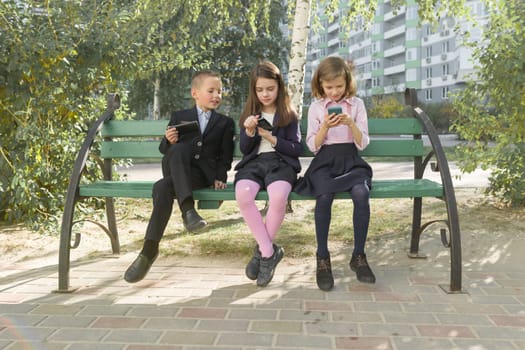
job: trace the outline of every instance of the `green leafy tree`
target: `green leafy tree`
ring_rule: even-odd
[[[88,127],[101,113],[107,92],[126,91],[129,82],[138,77],[150,77],[153,82],[159,73],[175,69],[198,69],[206,65],[200,52],[221,45],[213,41],[214,33],[235,24],[239,13],[244,14],[247,28],[253,28],[257,20],[264,22],[268,12],[265,1],[252,1],[241,6],[236,1],[157,1],[141,0],[131,1],[109,0],[102,2],[85,2],[58,0],[52,2],[7,0],[0,3],[0,130],[2,137],[0,148],[0,220],[11,222],[26,221],[36,226],[57,222],[62,210],[66,188],[73,163]],[[255,33],[254,29],[245,31],[244,40],[253,40]],[[96,172],[96,166],[89,165],[87,170],[90,174]]]
[[[280,23],[286,19],[286,9],[279,0],[273,0],[269,2],[268,20],[258,18],[252,23],[247,19],[250,15],[246,10],[242,11],[236,10],[236,24],[218,28],[208,40],[214,44],[206,45],[204,50],[199,47],[191,69],[183,66],[170,66],[171,68],[143,76],[139,76],[130,81],[129,94],[129,105],[132,111],[136,112],[137,117],[141,119],[153,112],[155,89],[155,77],[159,77],[158,84],[160,88],[157,93],[159,100],[159,111],[160,118],[168,118],[170,111],[191,106],[193,102],[189,96],[189,86],[191,77],[197,68],[218,70],[222,76],[225,97],[221,108],[234,115],[238,114],[240,107],[245,96],[248,83],[249,70],[261,59],[269,59],[280,66],[285,66],[287,55],[286,49],[288,45],[279,27]],[[197,23],[195,32],[205,31],[201,23]],[[252,33],[250,40],[246,40],[246,32]]]
[[[455,98],[455,105],[459,116],[453,127],[468,143],[460,148],[461,159],[460,166],[463,171],[472,172],[479,166],[485,169],[490,168],[492,173],[487,193],[495,195],[503,202],[509,205],[525,205],[525,66],[524,62],[525,52],[525,3],[521,0],[492,1],[493,7],[489,8],[490,22],[484,33],[483,44],[473,52],[479,64],[476,83],[471,83]]]
[[[106,87],[115,88],[120,72],[114,68],[120,60],[126,59],[126,53],[115,50],[119,45],[118,24],[127,22],[126,14],[116,7],[101,8],[88,3],[80,3],[68,1],[56,1],[54,6],[42,7],[42,1],[1,1],[0,6],[0,131],[2,138],[0,149],[0,219],[10,222],[27,220],[44,223],[53,222],[63,201],[63,195],[77,148],[81,144],[86,127],[101,108],[96,98]]]

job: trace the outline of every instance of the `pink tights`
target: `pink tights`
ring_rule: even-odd
[[[270,257],[273,253],[273,241],[283,221],[285,215],[287,200],[289,194],[291,190],[291,184],[285,181],[276,181],[267,186],[267,190],[269,198],[268,208],[265,222],[255,203],[255,198],[260,188],[259,184],[251,180],[242,179],[237,182],[235,188],[236,200],[239,206],[241,214],[258,244],[262,257]]]

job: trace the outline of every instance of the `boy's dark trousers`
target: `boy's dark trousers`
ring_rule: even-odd
[[[187,200],[192,200],[192,190],[205,187],[210,186],[201,169],[192,162],[195,156],[192,152],[192,145],[185,143],[179,143],[171,146],[166,156],[163,161],[163,178],[155,183],[153,189],[153,211],[147,227],[145,239],[160,242],[172,213],[174,199],[177,199],[178,205],[184,215],[183,203]]]

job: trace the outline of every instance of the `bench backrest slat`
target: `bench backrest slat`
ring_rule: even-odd
[[[112,120],[105,123],[102,129],[101,133],[103,137],[140,137],[163,136],[168,122],[167,120],[128,120],[124,121],[118,120]]]
[[[158,150],[160,139],[164,134],[168,120],[143,121],[132,120],[120,121],[112,120],[104,124],[101,133],[103,137],[115,139],[108,141],[103,141],[101,145],[101,158],[161,158],[162,154]],[[391,157],[421,156],[425,154],[422,140],[418,138],[414,139],[412,135],[422,135],[422,126],[416,118],[396,118],[394,119],[369,119],[369,133],[371,137],[371,144],[360,154],[364,156]],[[303,144],[306,137],[306,121],[302,119],[303,131]],[[242,157],[237,143],[235,149],[235,157]],[[310,156],[314,155],[306,147],[303,156]],[[393,135],[397,136],[388,138]]]

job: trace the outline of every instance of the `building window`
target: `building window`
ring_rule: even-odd
[[[445,76],[449,74],[449,66],[448,64],[444,64],[443,66],[442,64],[442,75]]]
[[[447,86],[448,87],[443,87],[442,90],[442,96],[441,96],[443,100],[445,100],[449,98],[449,87]]]
[[[427,46],[425,50],[426,50],[426,57],[429,58],[427,57],[432,57],[432,46]]]
[[[449,47],[450,49],[449,45],[450,45],[448,40],[443,42],[442,43],[442,52],[445,53],[449,52]]]
[[[431,89],[427,89],[426,91],[425,89],[425,98],[427,101],[431,101],[432,99],[432,91]]]
[[[431,67],[427,67],[426,70],[426,78],[432,78],[432,69]]]

